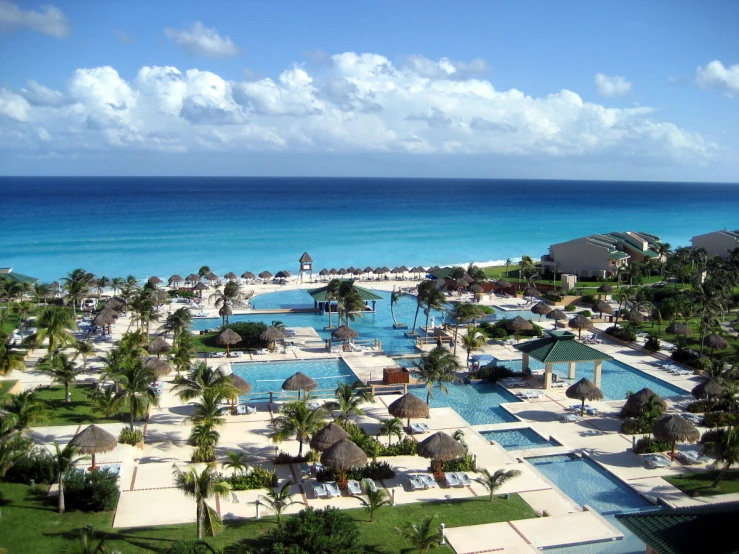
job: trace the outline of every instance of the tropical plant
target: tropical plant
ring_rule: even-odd
[[[220,439],[220,435],[215,429],[215,424],[211,421],[204,421],[193,426],[189,438],[189,443],[195,447],[192,458],[193,463],[206,462],[214,462],[216,458],[215,455],[215,447]]]
[[[331,319],[332,309],[331,305],[332,301],[337,300],[341,283],[340,279],[333,279],[327,284],[325,296],[326,294],[328,317],[329,315],[328,327],[331,328]]]
[[[434,515],[426,518],[419,523],[407,523],[403,529],[395,528],[398,533],[411,545],[412,549],[418,552],[426,552],[429,550],[437,548],[442,539],[442,535],[438,527],[433,523],[438,516]]]
[[[412,331],[415,335],[416,332],[418,315],[421,307],[424,305],[426,297],[429,293],[430,290],[434,289],[438,290],[435,282],[430,280],[426,280],[421,282],[417,287],[417,294],[416,298],[417,302]]]
[[[467,354],[466,359],[466,367],[469,367],[469,361],[471,352],[480,348],[486,344],[486,337],[478,331],[477,327],[473,325],[468,325],[466,334],[462,339],[462,345]],[[456,346],[456,340],[455,342],[455,348]]]
[[[339,414],[336,419],[344,421],[348,420],[354,415],[363,415],[364,411],[359,406],[364,403],[372,403],[375,401],[374,397],[361,381],[357,380],[353,384],[343,383],[339,384],[335,391],[335,396],[337,400],[326,403],[326,408],[330,410],[338,410]]]
[[[36,320],[37,332],[27,337],[24,342],[28,344],[33,348],[38,348],[44,340],[48,341],[47,351],[51,353],[60,348],[74,343],[75,339],[69,331],[76,329],[75,320],[73,314],[66,309],[60,306],[51,306],[41,311]]]
[[[55,470],[58,480],[58,513],[63,513],[65,510],[64,487],[64,478],[66,474],[73,466],[77,460],[73,459],[77,452],[77,448],[70,443],[65,446],[64,449],[60,449],[59,445],[55,440],[53,443],[55,450],[53,457],[55,466]]]
[[[168,315],[162,328],[166,331],[171,331],[174,336],[174,345],[177,345],[178,337],[181,335],[188,329],[192,321],[192,314],[187,308],[183,307],[168,314]]]
[[[485,312],[482,307],[476,304],[456,302],[452,311],[451,316],[455,322],[454,347],[454,354],[456,354],[458,331],[459,324],[463,322],[485,317]]]
[[[158,406],[159,402],[156,390],[153,385],[156,375],[153,369],[146,367],[140,358],[133,358],[124,361],[117,367],[113,377],[118,387],[117,398],[122,404],[127,404],[130,412],[130,429],[134,430],[134,422],[136,418],[141,418],[148,410],[150,406]]]
[[[174,367],[177,374],[177,379],[179,379],[182,372],[190,371],[192,368],[192,360],[196,355],[196,348],[195,343],[191,334],[185,330],[178,335],[175,344],[169,353],[169,357],[170,361]]]
[[[276,526],[266,537],[267,547],[259,554],[285,554],[289,553],[300,554],[356,554],[362,552],[362,547],[359,542],[359,532],[357,524],[346,511],[330,507],[320,510],[316,510],[312,508],[303,509],[295,516],[290,518],[281,526]]]
[[[222,401],[224,397],[221,391],[217,389],[206,389],[201,395],[199,401],[192,403],[194,408],[191,414],[186,421],[197,423],[208,423],[214,425],[221,425],[226,421],[221,415]]]
[[[223,530],[223,525],[216,511],[206,502],[213,497],[225,497],[230,496],[235,497],[231,491],[231,486],[225,481],[221,480],[220,475],[215,473],[215,463],[209,463],[200,473],[192,466],[186,472],[173,465],[173,473],[176,487],[187,496],[195,499],[196,505],[197,539],[202,540],[204,534],[208,536],[214,536]]]
[[[507,471],[502,469],[495,471],[492,475],[486,468],[481,471],[481,477],[475,479],[475,481],[481,484],[489,492],[489,501],[492,502],[496,491],[505,483],[510,480],[521,475],[521,471],[517,470],[509,470]]]
[[[70,386],[76,383],[77,376],[82,372],[64,352],[54,356],[46,357],[43,362],[39,364],[39,369],[49,374],[52,379],[52,384],[59,384],[65,387],[65,403],[69,405],[71,403]]]
[[[278,490],[272,489],[267,489],[266,495],[261,495],[258,501],[275,514],[278,526],[282,526],[282,515],[287,508],[293,504],[299,504],[304,505],[304,502],[293,499],[294,494],[289,491],[294,484],[293,480],[288,480]]]
[[[396,417],[392,418],[387,418],[379,421],[377,435],[388,435],[388,446],[390,446],[393,434],[400,440],[402,433],[402,422],[399,418]]]
[[[43,400],[39,399],[34,391],[25,391],[15,395],[7,395],[2,409],[10,415],[13,422],[13,428],[21,430],[33,426],[42,424],[47,422],[50,416],[50,410],[48,406]]]
[[[390,296],[390,303],[391,315],[395,327],[399,326],[398,322],[395,316],[394,308],[396,304],[400,301],[400,299],[404,294],[400,291],[396,291],[394,286]]]
[[[246,473],[248,467],[247,461],[247,457],[246,453],[237,451],[227,451],[227,460],[222,464],[224,468],[230,468],[239,473]]]
[[[20,371],[25,371],[26,367],[25,362],[22,356],[12,351],[4,341],[0,340],[0,376],[7,376],[12,370],[16,369]]]
[[[456,371],[461,370],[461,365],[452,353],[443,348],[438,347],[425,354],[420,359],[411,370],[411,374],[415,376],[418,382],[426,384],[427,392],[426,402],[428,405],[433,394],[434,384],[438,384],[440,390],[444,393],[449,393],[445,383],[457,381]]]
[[[85,530],[80,529],[78,538],[75,544],[66,551],[72,554],[105,554],[106,550],[105,543],[105,536],[98,541],[97,540],[96,533],[90,525]]]
[[[16,462],[24,457],[29,451],[33,444],[30,439],[16,432],[0,438],[0,478],[4,478],[7,472]]]
[[[431,310],[442,310],[446,305],[446,298],[443,292],[435,286],[433,287],[429,287],[425,292],[424,299],[423,299],[426,306],[424,310],[426,317],[425,333],[428,338],[429,330],[428,326]]]
[[[370,479],[364,479],[362,482],[362,490],[364,494],[364,497],[360,496],[357,498],[362,504],[365,509],[369,514],[371,523],[375,520],[375,513],[384,506],[391,505],[393,504],[387,492],[384,488],[375,487],[373,481]]]
[[[272,435],[272,440],[277,443],[287,439],[294,435],[299,444],[299,451],[298,456],[302,456],[303,444],[308,442],[311,436],[321,429],[325,424],[328,414],[322,406],[314,409],[310,409],[305,400],[289,402],[285,404],[280,411],[280,415],[274,419],[273,426],[275,430]]]
[[[718,473],[712,487],[716,488],[725,475],[726,471],[733,465],[739,463],[739,426],[735,426],[727,429],[721,429],[712,440],[703,444],[703,452],[716,458],[712,465],[714,469],[720,466]]]
[[[81,356],[83,361],[83,371],[86,371],[86,366],[87,360],[89,356],[95,353],[95,349],[93,344],[86,340],[82,340],[72,344],[75,351],[75,354],[73,359],[77,360],[77,357]]]
[[[172,389],[182,401],[188,401],[198,397],[202,397],[203,393],[207,391],[213,391],[225,397],[230,397],[233,388],[230,382],[230,378],[223,373],[220,368],[216,369],[210,367],[204,362],[199,362],[192,369],[187,377],[179,377],[175,379],[175,385]]]
[[[217,290],[208,297],[208,301],[212,301],[215,307],[223,309],[223,313],[218,312],[223,317],[222,325],[226,326],[228,316],[225,308],[241,300],[242,296],[240,292],[240,286],[238,282],[230,281],[221,290]]]

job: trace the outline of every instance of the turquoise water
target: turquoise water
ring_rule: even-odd
[[[481,435],[487,439],[495,442],[507,450],[519,450],[557,446],[556,441],[551,441],[543,437],[530,428],[517,429],[498,431],[482,431]]]
[[[268,400],[268,395],[263,394],[271,391],[276,392],[281,391],[282,383],[297,372],[302,372],[318,382],[317,391],[324,389],[324,392],[317,392],[311,393],[313,397],[333,396],[333,391],[339,383],[353,383],[358,379],[346,363],[339,359],[323,359],[323,360],[252,363],[231,363],[233,373],[243,378],[252,385],[252,392],[243,397],[252,401],[257,399]],[[294,395],[297,399],[297,393],[286,392],[279,400],[284,400],[286,396]]]
[[[662,397],[669,397],[689,394],[688,392],[675,386],[643,373],[617,360],[603,361],[601,389],[604,395],[605,399],[614,400],[624,399],[629,392],[635,392],[647,386]],[[593,380],[593,362],[582,362],[576,364],[576,380],[586,377]],[[553,364],[553,371],[562,379],[567,379],[568,373],[568,364]],[[521,360],[498,361],[498,364],[520,371],[522,364]],[[530,367],[535,370],[544,369],[544,364],[532,359],[530,359]]]
[[[491,424],[519,421],[499,406],[502,403],[519,402],[520,400],[497,385],[485,383],[483,384],[447,384],[448,394],[441,392],[437,384],[434,387],[430,405],[433,408],[451,407],[464,419],[472,425]],[[408,390],[425,401],[426,397],[426,386],[411,386]]]

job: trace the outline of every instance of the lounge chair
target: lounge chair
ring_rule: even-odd
[[[408,476],[408,484],[412,491],[420,490],[424,490],[427,488],[424,482],[420,478],[420,477],[416,475]]]
[[[104,464],[98,466],[98,469],[102,471],[108,469],[109,473],[116,476],[120,476],[121,466],[121,464]]]
[[[703,416],[699,414],[691,413],[683,413],[679,414],[685,419],[696,425],[701,425],[703,422]]]
[[[319,471],[325,470],[324,469],[324,465],[319,462],[314,462],[313,465],[313,473],[317,475]]]
[[[582,421],[582,417],[580,415],[572,413],[568,413],[570,414],[563,414],[561,418],[563,422],[577,422]]]
[[[239,415],[246,415],[247,412],[246,411],[247,406],[245,405],[241,405],[241,404],[236,407],[236,414]]]
[[[332,498],[341,496],[341,491],[338,485],[335,481],[331,481],[326,483],[325,484],[328,495]]]
[[[313,410],[321,408],[322,404],[319,402],[315,401],[312,401],[307,403],[307,405],[309,409]]]
[[[328,492],[326,486],[322,483],[318,482],[312,485],[313,487],[314,497],[317,498],[328,497]]]
[[[562,381],[558,381],[553,383],[552,383],[551,387],[554,388],[564,388],[568,386],[568,385],[566,382]]]
[[[468,486],[472,485],[473,481],[472,480],[466,473],[462,472],[456,472],[457,477],[459,478],[463,486]]]
[[[414,434],[421,434],[426,432],[422,426],[420,424],[412,423],[410,427],[411,433]]]
[[[246,406],[246,414],[253,414],[257,413],[257,408],[254,406]]]
[[[668,457],[660,453],[652,453],[650,454],[641,455],[644,461],[651,469],[658,468],[663,468],[668,467],[672,465],[672,460]]]
[[[438,486],[435,480],[431,475],[426,474],[423,474],[419,475],[420,480],[426,485],[426,488],[435,488]]]
[[[368,490],[373,492],[377,491],[377,487],[376,483],[371,479],[367,478],[362,481],[363,488],[368,489]]]
[[[690,465],[708,462],[711,459],[703,455],[699,452],[694,450],[690,450],[688,451],[680,451],[676,453],[676,457],[684,464]]]
[[[362,488],[359,482],[355,480],[348,480],[347,484],[348,488],[349,494],[353,496],[357,496],[362,494]]]
[[[445,477],[446,481],[449,487],[459,487],[463,486],[461,481],[455,472],[446,472]]]
[[[588,407],[587,409],[586,407],[586,413],[589,415],[594,416],[598,414],[599,412],[600,411],[596,408],[592,407]]]
[[[310,477],[311,475],[311,469],[308,463],[303,462],[299,464],[299,471],[301,478],[306,477]]]

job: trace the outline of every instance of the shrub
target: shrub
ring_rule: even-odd
[[[629,435],[650,433],[652,424],[647,418],[628,417],[622,422],[620,430],[621,433]]]
[[[716,401],[711,400],[699,400],[692,402],[686,407],[686,411],[692,413],[701,413],[708,412],[717,407]]]
[[[627,342],[632,342],[636,340],[636,332],[631,328],[627,327],[611,326],[604,332],[620,340]]]
[[[295,456],[281,450],[274,458],[273,462],[277,465],[296,463],[302,463],[308,461],[308,453],[304,456]]]
[[[659,441],[651,436],[641,438],[637,441],[633,449],[636,454],[640,454],[662,452],[671,449],[671,443],[667,441]]]
[[[472,471],[476,471],[476,466],[474,456],[470,454],[466,455],[451,461],[442,462],[442,471],[447,472],[452,472],[461,471],[465,472]],[[432,461],[429,468],[429,471],[436,471],[436,462]]]
[[[166,554],[211,554],[211,549],[206,545],[201,542],[190,540],[179,540],[166,550]]]
[[[587,305],[592,305],[596,303],[596,299],[594,295],[585,295],[581,297],[581,303]]]
[[[589,310],[584,310],[580,313],[585,317],[592,317],[592,312]]]
[[[192,291],[184,290],[168,290],[167,293],[168,297],[173,298],[179,297],[180,298],[195,298],[196,294]]]
[[[565,311],[570,312],[574,311],[577,309],[575,305],[573,304],[569,304],[564,307],[564,309]]]
[[[65,476],[65,504],[68,509],[92,512],[109,511],[116,507],[120,493],[117,476],[113,474],[107,469],[101,470],[88,471],[84,475],[73,470]]]
[[[260,336],[267,328],[266,324],[262,322],[237,322],[228,324],[228,328],[232,330],[242,337],[242,341],[237,345],[232,346],[232,348],[260,348],[266,346],[266,342],[261,339]]]
[[[699,441],[702,444],[710,443],[714,443],[718,441],[726,431],[723,429],[712,429],[703,433]]]
[[[734,413],[723,411],[716,411],[714,412],[709,412],[704,414],[704,425],[710,428],[724,427],[736,424],[736,416]]]
[[[472,373],[472,377],[478,379],[486,379],[493,382],[502,379],[509,377],[513,374],[513,371],[504,366],[495,365],[491,364],[483,367]]]
[[[481,305],[477,304],[476,307],[478,309],[484,313],[490,315],[495,313],[495,309],[489,306]]]
[[[272,530],[266,537],[268,545],[258,550],[258,554],[354,554],[362,551],[359,541],[359,532],[358,527],[350,514],[336,508],[328,507],[322,510],[317,510],[313,508],[306,508],[295,516],[288,519],[282,525]]]
[[[497,327],[493,329],[492,330],[490,334],[490,338],[497,340],[506,339],[509,335],[507,330],[501,327]]]
[[[51,484],[56,478],[53,458],[47,449],[40,447],[34,447],[29,450],[26,455],[18,459],[7,471],[5,475],[6,480],[12,482],[29,484],[31,480],[40,483]]]
[[[231,484],[233,490],[237,491],[267,488],[272,488],[276,487],[278,483],[278,479],[275,471],[271,471],[259,465],[251,467],[248,473],[236,473],[230,476],[221,478]]]
[[[347,479],[361,480],[367,478],[375,480],[390,479],[396,476],[394,469],[386,461],[380,462],[373,461],[363,467],[346,471],[345,475]],[[340,472],[332,469],[326,468],[317,472],[316,479],[321,482],[332,481],[337,481],[340,477]]]
[[[136,428],[132,431],[129,427],[123,427],[119,433],[118,442],[124,444],[135,445],[143,441],[143,434],[142,429]]]
[[[645,343],[645,349],[654,352],[660,351],[661,345],[660,341],[657,336],[650,334],[647,339]]]
[[[402,440],[393,444],[388,447],[381,444],[381,451],[380,456],[384,457],[395,456],[404,456],[415,455],[416,453],[418,443],[412,439],[407,437]]]

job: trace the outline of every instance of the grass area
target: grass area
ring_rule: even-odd
[[[217,335],[217,333],[208,333],[204,335],[197,334],[193,334],[192,336],[197,352],[226,352],[226,348],[209,344],[213,340],[211,339]]]
[[[0,326],[0,330],[8,335],[12,333],[18,326],[19,317],[17,313],[10,312]],[[0,307],[4,313],[7,308],[8,310],[8,305]]]
[[[129,421],[128,411],[108,419],[94,411],[91,403],[86,394],[93,390],[92,385],[85,384],[70,386],[71,402],[68,406],[65,402],[65,392],[63,387],[59,386],[37,389],[37,396],[48,403],[52,410],[51,420],[43,425],[51,426],[64,425],[73,425],[91,423],[102,423],[125,422]]]
[[[57,514],[52,504],[35,489],[21,484],[0,483],[0,505],[3,531],[0,535],[0,547],[6,548],[9,554],[28,552],[61,552],[73,545],[81,530],[91,523],[99,536],[106,535],[107,551],[117,550],[128,553],[162,552],[173,542],[180,539],[194,539],[196,535],[194,524],[115,530],[110,528],[113,516],[111,512],[92,514],[77,512]],[[508,500],[497,498],[491,504],[484,498],[436,503],[418,503],[384,508],[377,512],[376,522],[370,522],[366,512],[360,509],[348,511],[358,524],[360,541],[375,551],[389,554],[401,552],[407,545],[395,531],[395,527],[401,527],[407,522],[417,522],[432,515],[438,515],[437,521],[451,527],[522,519],[536,517],[532,509],[517,495],[511,495]],[[260,520],[241,520],[230,522],[222,534],[207,541],[217,548],[240,543],[244,550],[276,525],[271,517]],[[452,552],[447,546],[435,551],[442,554]],[[33,519],[33,525],[27,524]]]
[[[17,383],[17,380],[0,380],[0,398],[7,394],[10,389]]]
[[[714,481],[718,472],[714,471],[686,474],[682,476],[668,477],[665,478],[668,482],[682,491],[691,496],[710,496],[722,494],[739,493],[739,470],[733,470],[726,473],[717,487],[711,487]]]
[[[718,327],[714,327],[710,330],[722,336],[728,341],[728,349],[714,350],[714,357],[728,359],[734,356],[733,352],[735,348],[739,348],[739,338],[729,335],[722,329]],[[665,331],[670,322],[665,322],[659,327],[651,322],[648,322],[639,327],[641,331],[647,332],[656,336],[662,341],[666,341],[674,344],[676,340],[675,335],[669,334]],[[693,335],[686,337],[686,347],[694,350],[700,352],[701,348],[700,337],[700,318],[693,318],[686,321]],[[704,347],[703,352],[707,357],[711,352],[708,347]],[[686,323],[682,319],[680,323]]]

